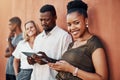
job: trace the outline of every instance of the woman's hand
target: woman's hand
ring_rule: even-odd
[[[51,68],[55,70],[60,71],[72,72],[74,68],[74,67],[67,62],[63,60],[57,62],[55,63],[50,63],[48,64]]]

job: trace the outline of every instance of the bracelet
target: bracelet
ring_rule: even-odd
[[[77,76],[78,68],[75,68],[74,73],[73,71],[73,76]]]

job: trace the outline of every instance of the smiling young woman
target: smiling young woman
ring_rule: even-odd
[[[14,62],[14,68],[16,76],[16,79],[18,80],[22,80],[20,79],[25,80],[30,80],[32,71],[33,70],[33,66],[29,64],[27,60],[27,56],[22,53],[23,52],[33,52],[34,54],[33,45],[35,38],[39,33],[40,32],[36,25],[34,21],[31,20],[25,23],[25,25],[24,40],[20,41],[17,46],[15,50],[12,55],[15,57]],[[20,63],[20,72],[18,72],[19,66]]]
[[[104,49],[102,44],[99,38],[96,36],[90,33],[87,26],[88,22],[87,9],[88,8],[87,4],[80,0],[76,0],[68,3],[67,8],[67,22],[68,30],[71,34],[73,38],[74,41],[70,45],[68,50],[63,54],[62,59],[62,60],[55,63],[49,63],[49,64],[51,68],[56,70],[59,71],[57,77],[56,75],[57,80],[107,80],[108,76],[108,72],[106,60]]]

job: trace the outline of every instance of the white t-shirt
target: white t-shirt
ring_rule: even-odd
[[[23,40],[19,42],[16,48],[12,54],[15,58],[20,59],[21,63],[20,61],[20,68],[23,69],[32,69],[33,67],[33,65],[30,65],[27,60],[27,56],[22,53],[23,52],[33,52],[33,49],[30,47],[28,42],[24,40]]]
[[[69,45],[72,41],[71,35],[67,32],[60,28],[56,26],[52,31],[48,33],[48,35],[45,34],[45,31],[44,31],[36,37],[34,44],[34,47],[33,48],[35,52],[39,52],[40,51],[45,52],[47,56],[52,58],[55,59],[60,59],[63,53],[67,50]],[[37,64],[38,63],[34,64],[33,69],[32,79],[30,80],[55,80],[55,77],[57,73],[55,70],[50,69],[48,65],[47,64],[43,65]]]

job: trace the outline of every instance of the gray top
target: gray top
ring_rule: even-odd
[[[6,69],[6,74],[14,75],[13,62],[14,57],[12,56],[11,55],[8,59]],[[12,39],[12,44],[15,48],[19,42],[19,41],[23,39],[22,33]]]

